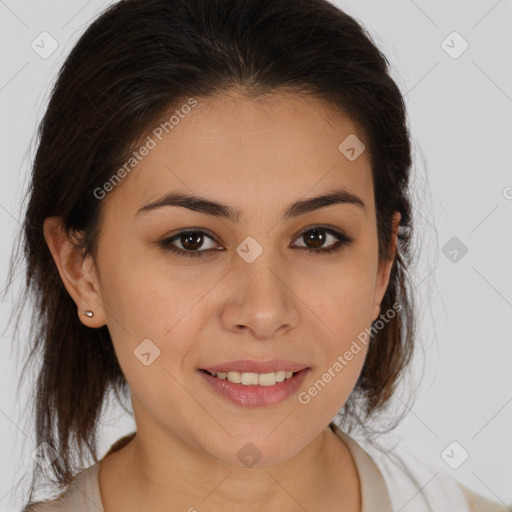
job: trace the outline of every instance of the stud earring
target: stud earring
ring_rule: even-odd
[[[93,311],[89,310],[84,310],[86,311],[82,311],[82,314],[90,318],[93,317]]]

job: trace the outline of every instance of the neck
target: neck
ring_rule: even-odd
[[[361,510],[359,478],[351,455],[346,445],[328,426],[310,443],[291,458],[282,463],[274,465],[245,467],[228,465],[184,443],[167,432],[149,436],[139,430],[136,436],[126,445],[103,459],[99,473],[100,488],[105,509],[109,511],[122,510],[129,512],[143,503],[146,510],[167,511],[170,507],[191,512],[207,509],[213,512],[239,507],[248,512],[264,509],[279,510],[286,512],[299,509],[312,510]]]

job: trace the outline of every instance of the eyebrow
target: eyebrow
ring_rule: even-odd
[[[187,209],[216,217],[228,219],[234,222],[238,222],[240,217],[240,211],[228,205],[213,201],[207,198],[203,197],[175,192],[169,192],[159,199],[144,206],[139,209],[136,216],[164,207],[172,206],[175,207],[183,207]],[[316,197],[303,200],[299,200],[289,205],[283,212],[283,219],[293,218],[331,205],[342,204],[351,204],[361,208],[366,213],[366,208],[364,202],[359,197],[345,189],[338,189]]]

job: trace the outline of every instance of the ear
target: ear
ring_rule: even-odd
[[[374,296],[374,305],[372,317],[372,321],[375,321],[379,316],[381,308],[380,306],[388,286],[391,270],[395,259],[397,242],[397,236],[401,218],[401,214],[396,210],[392,218],[392,235],[390,240],[389,253],[389,259],[379,261],[376,282],[376,286]]]
[[[106,324],[105,315],[99,287],[99,280],[92,256],[88,255],[84,260],[82,256],[82,251],[72,243],[66,233],[60,217],[47,217],[44,222],[44,235],[49,248],[65,287],[77,306],[79,319],[87,326],[97,328]],[[86,309],[94,312],[91,318],[81,313]]]

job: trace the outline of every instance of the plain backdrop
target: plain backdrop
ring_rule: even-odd
[[[512,270],[512,168],[509,160],[512,138],[512,2],[508,0],[455,1],[429,0],[349,0],[335,2],[362,23],[392,64],[393,74],[406,99],[414,148],[414,176],[417,261],[413,277],[418,306],[419,340],[425,351],[419,351],[411,373],[418,387],[408,414],[395,434],[421,458],[447,471],[470,488],[494,500],[512,504]],[[1,231],[0,268],[5,279],[13,245],[20,229],[22,204],[34,149],[30,146],[37,124],[45,110],[50,85],[69,50],[91,20],[111,2],[76,0],[0,0],[0,30],[1,52],[0,79],[1,137],[0,227]],[[21,370],[10,328],[3,332],[0,348],[0,511],[21,510],[20,489],[33,465],[31,454],[35,447],[32,425],[20,419],[28,405],[30,388],[15,392]],[[133,421],[120,407],[112,407],[102,420],[100,446],[106,449],[114,440],[133,429]],[[1,305],[0,322],[4,327],[12,314],[22,277],[17,275],[13,290]],[[46,59],[32,48],[42,36],[59,45]],[[406,400],[408,390],[403,385],[395,400]],[[32,318],[27,314],[23,320],[25,330]]]

